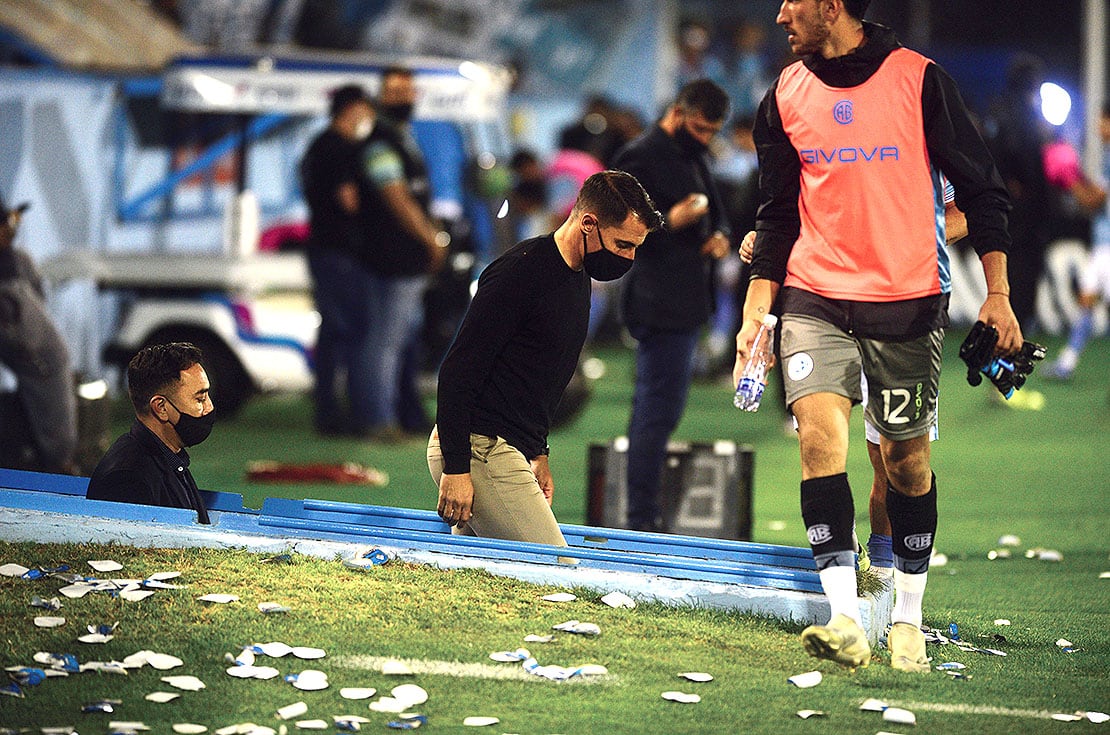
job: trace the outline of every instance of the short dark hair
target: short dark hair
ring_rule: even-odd
[[[844,6],[849,15],[858,20],[862,20],[864,15],[866,12],[870,3],[870,0],[844,0]]]
[[[142,349],[130,360],[127,369],[128,394],[137,414],[145,415],[150,413],[149,403],[151,398],[165,390],[172,384],[180,380],[180,373],[201,362],[203,358],[201,350],[190,342],[176,342],[149,346]]]
[[[333,119],[338,116],[351,105],[361,102],[371,104],[371,99],[363,87],[357,84],[347,84],[336,89],[331,93],[330,110],[330,115]]]
[[[607,170],[592,175],[586,179],[579,193],[574,209],[591,211],[597,215],[600,226],[613,226],[622,225],[630,213],[634,214],[642,221],[649,231],[658,230],[663,224],[663,215],[655,209],[655,205],[650,196],[635,177],[625,171]]]
[[[729,109],[730,101],[726,92],[718,85],[710,79],[704,78],[686,83],[679,91],[674,104],[682,107],[699,111],[707,120],[712,122],[724,120]]]

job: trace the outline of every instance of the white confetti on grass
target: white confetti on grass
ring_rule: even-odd
[[[98,572],[106,573],[123,569],[123,565],[117,561],[111,560],[88,560],[88,565]]]
[[[33,621],[33,622],[36,627],[49,628],[59,627],[65,624],[66,618],[62,617],[48,616],[36,616]]]
[[[396,666],[401,667],[410,675],[437,675],[458,678],[469,678],[495,680],[529,681],[535,683],[547,682],[543,678],[532,675],[520,667],[479,663],[418,659],[403,659],[368,656],[341,656],[328,658],[333,667],[386,673],[386,669]],[[566,686],[619,682],[620,678],[612,673],[604,676],[574,677],[562,683]]]
[[[157,703],[166,703],[174,700],[182,696],[178,693],[157,691],[146,694],[144,698],[145,700]]]
[[[697,703],[701,701],[700,695],[678,691],[665,691],[660,695],[663,699],[680,703]]]
[[[480,727],[494,725],[500,722],[499,718],[487,716],[468,716],[463,721],[463,725],[470,727]]]

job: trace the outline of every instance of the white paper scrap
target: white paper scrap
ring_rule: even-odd
[[[808,719],[812,717],[822,717],[827,715],[824,711],[812,710],[799,710],[796,714],[799,718],[804,719]]]
[[[566,592],[560,592],[556,593],[553,593],[543,596],[544,601],[560,603],[573,601],[577,599],[576,595]]]
[[[1091,722],[1097,724],[1106,723],[1104,722],[1110,721],[1110,715],[1102,712],[1092,711],[1084,711],[1086,712],[1078,713],[1086,717]]]
[[[52,628],[64,625],[66,621],[66,617],[46,616],[36,616],[33,621],[35,626],[43,628]]]
[[[884,701],[874,698],[868,698],[860,705],[859,709],[863,711],[883,712],[889,706]]]
[[[178,693],[157,691],[146,694],[144,698],[145,700],[157,703],[166,703],[174,700],[182,696]]]
[[[299,647],[293,647],[290,651],[294,657],[306,660],[311,660],[323,658],[326,656],[326,652],[322,649],[318,648],[298,646]]]
[[[913,712],[902,708],[894,707],[889,707],[883,711],[882,720],[899,724],[912,725],[916,724],[916,718]]]
[[[282,720],[288,720],[306,713],[308,709],[308,705],[303,700],[298,702],[281,707],[277,711],[277,717]]]
[[[120,591],[119,596],[122,599],[126,601],[135,602],[140,601],[156,593],[154,590],[135,589],[128,589]]]
[[[823,677],[821,672],[816,670],[792,676],[788,678],[788,682],[800,688],[808,688],[816,686],[821,683]]]
[[[189,675],[161,677],[161,681],[175,688],[190,691],[198,691],[206,686],[199,678]]]
[[[106,573],[119,570],[124,567],[121,563],[111,560],[91,560],[87,562],[95,571]]]
[[[663,699],[680,703],[697,703],[701,701],[700,695],[678,691],[666,691],[661,694]]]
[[[77,640],[80,642],[90,644],[102,644],[112,640],[115,636],[96,633],[90,633],[78,637]]]
[[[158,572],[151,575],[147,578],[149,580],[164,581],[177,578],[181,576],[181,571],[165,571],[163,572]]]
[[[324,730],[329,728],[329,724],[327,721],[320,719],[308,720],[298,721],[294,724],[298,729],[315,730]]]
[[[292,683],[295,688],[307,691],[315,691],[324,689],[328,687],[327,674],[322,671],[309,669],[297,674]]]
[[[147,662],[152,668],[162,671],[178,667],[183,665],[183,661],[179,658],[168,654],[151,652],[147,656]]]
[[[514,651],[505,651],[493,652],[488,655],[490,659],[497,662],[506,662],[513,663],[526,660],[532,656],[527,649],[519,648]]]
[[[12,563],[8,563],[0,566],[0,576],[19,577],[28,572],[28,568],[18,564]]]
[[[636,607],[636,602],[625,593],[619,591],[615,591],[607,594],[601,598],[602,603],[614,608],[627,608],[631,609]]]
[[[428,698],[428,692],[421,687],[414,684],[405,684],[392,688],[391,693],[392,697],[402,702],[406,702],[411,706],[415,706],[427,702]]]
[[[684,672],[677,675],[679,676],[693,682],[708,682],[713,680],[714,678],[711,674],[703,672]]]
[[[291,609],[287,606],[274,602],[260,602],[258,606],[259,611],[265,614],[269,614],[290,612]]]
[[[479,727],[492,725],[500,722],[499,718],[486,716],[468,716],[463,721],[463,725],[470,727]]]
[[[260,653],[272,657],[283,657],[292,652],[293,648],[285,643],[279,642],[271,642],[263,644],[255,644],[253,647]]]
[[[1052,720],[1067,722],[1079,721],[1085,718],[1075,714],[1063,713],[1056,713],[1051,715]]]
[[[383,696],[369,704],[369,709],[377,712],[398,714],[406,711],[409,707],[408,703],[390,696]]]
[[[1007,626],[1011,625],[1011,621],[1008,619],[1000,619],[994,619],[994,625],[999,626]]]
[[[123,732],[132,731],[149,731],[151,728],[140,721],[110,721],[108,726],[110,731],[115,732],[119,731]]]
[[[172,730],[180,735],[198,735],[207,732],[208,728],[203,725],[191,723],[177,723],[172,725]]]
[[[60,594],[70,599],[80,598],[92,591],[93,591],[93,585],[86,583],[77,583],[68,585],[59,589]]]
[[[233,602],[239,601],[240,598],[236,595],[221,593],[210,593],[198,597],[198,601],[222,604],[227,604]]]
[[[345,699],[352,700],[361,700],[368,699],[373,696],[378,691],[374,688],[358,687],[346,687],[339,690],[340,696]]]

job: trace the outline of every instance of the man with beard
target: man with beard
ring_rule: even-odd
[[[761,196],[750,282],[737,344],[736,376],[747,362],[760,323],[778,298],[782,314],[781,352],[788,405],[798,421],[802,473],[801,506],[809,543],[832,614],[827,624],[806,627],[801,640],[807,653],[853,668],[869,664],[871,653],[859,610],[855,570],[854,507],[846,470],[850,409],[861,400],[860,373],[866,377],[870,395],[864,417],[878,430],[881,457],[887,480],[886,506],[892,532],[896,602],[888,642],[894,669],[929,673],[922,624],[922,603],[937,522],[937,483],[930,466],[929,431],[935,422],[943,335],[951,286],[945,240],[942,174],[954,185],[956,206],[967,215],[968,242],[980,256],[988,292],[977,318],[998,331],[996,354],[1014,354],[1022,345],[1021,329],[1009,302],[1007,212],[1009,203],[1005,187],[951,77],[929,59],[900,45],[891,30],[862,20],[869,0],[783,0],[776,21],[788,33],[788,44],[802,59],[786,67],[762,101],[753,131],[759,155]]]

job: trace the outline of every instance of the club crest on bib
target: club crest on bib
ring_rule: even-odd
[[[812,373],[814,366],[813,360],[809,354],[804,352],[800,352],[791,356],[788,361],[787,368],[787,373],[789,378],[794,381],[800,381],[806,378]]]

